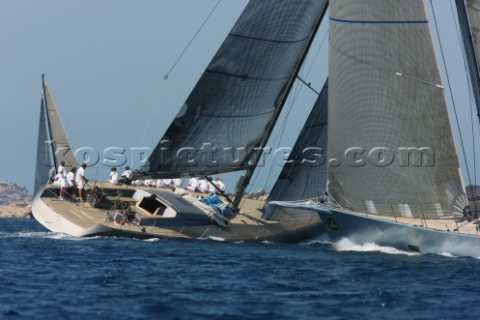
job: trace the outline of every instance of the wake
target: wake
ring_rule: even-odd
[[[344,238],[332,244],[334,249],[339,252],[379,252],[392,255],[396,255],[417,256],[422,254],[415,252],[409,252],[401,250],[391,247],[378,245],[374,243],[357,244],[346,238]]]
[[[14,232],[10,233],[6,232],[0,232],[0,239],[17,238],[23,238],[44,239],[62,240],[75,241],[81,241],[95,239],[102,237],[77,237],[58,232],[32,232],[24,231],[22,232]]]

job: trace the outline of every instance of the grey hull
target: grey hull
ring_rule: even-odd
[[[421,226],[417,226],[357,213],[350,211],[312,203],[284,202],[271,202],[267,205],[273,207],[281,207],[285,209],[290,208],[309,210],[317,212],[321,219],[322,231],[328,234],[329,238],[334,242],[343,238],[347,238],[357,244],[372,243],[379,245],[392,247],[401,250],[419,252],[423,254],[427,253],[438,254],[448,253],[457,256],[461,256],[480,257],[480,236],[472,234],[468,234],[449,231],[445,231],[428,228]]]

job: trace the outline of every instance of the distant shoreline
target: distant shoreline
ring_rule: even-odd
[[[31,202],[24,201],[20,201],[2,205],[0,205],[0,218],[30,218],[30,214],[32,206]]]

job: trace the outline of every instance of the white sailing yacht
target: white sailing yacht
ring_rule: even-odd
[[[263,0],[252,0],[248,4],[215,56],[143,168],[135,174],[135,178],[173,178],[213,174],[243,170],[248,172],[238,185],[236,197],[231,202],[234,214],[225,216],[219,207],[212,208],[202,203],[193,195],[183,190],[172,192],[150,188],[91,182],[87,202],[66,201],[58,200],[58,187],[50,185],[39,189],[34,201],[32,210],[35,218],[48,229],[77,236],[107,235],[137,237],[221,238],[227,240],[260,241],[264,240],[291,241],[302,239],[317,232],[320,219],[316,213],[308,212],[278,219],[263,219],[258,212],[242,212],[240,205],[243,193],[258,162],[263,148],[269,137],[326,11],[328,1],[320,0],[293,1]],[[44,142],[46,137],[55,142],[67,140],[54,127],[61,128],[60,122],[48,119],[53,113],[45,111],[55,109],[44,81],[44,102],[41,113],[38,155],[44,159],[37,161],[37,185],[42,186],[47,180],[46,169],[58,162],[58,148],[54,145],[47,149]]]
[[[468,203],[460,171],[442,85],[423,0],[330,0],[329,86],[328,91],[328,162],[324,163],[329,175],[326,184],[318,189],[326,188],[330,195],[329,201],[316,199],[305,201],[272,201],[267,206],[267,211],[309,210],[318,213],[322,220],[323,229],[334,242],[345,237],[358,244],[372,243],[415,252],[480,257],[479,221],[468,213]],[[470,59],[470,71],[473,90],[478,98],[479,71],[477,61],[480,0],[457,0],[467,55]]]

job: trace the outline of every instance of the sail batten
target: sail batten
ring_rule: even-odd
[[[330,8],[329,96],[328,152],[330,160],[335,160],[328,170],[329,191],[344,207],[363,212],[421,217],[437,217],[455,214],[465,201],[459,171],[459,167],[446,105],[423,0],[332,0]],[[367,21],[384,23],[350,23],[350,21]]]
[[[206,175],[247,169],[251,167],[251,158],[256,154],[256,150],[270,133],[271,122],[282,106],[281,102],[288,88],[297,66],[302,59],[316,25],[324,11],[325,1],[252,0],[250,1],[183,106],[142,169],[147,175],[161,177],[167,175],[183,176],[202,173]],[[210,149],[205,150],[204,145],[208,145]]]

